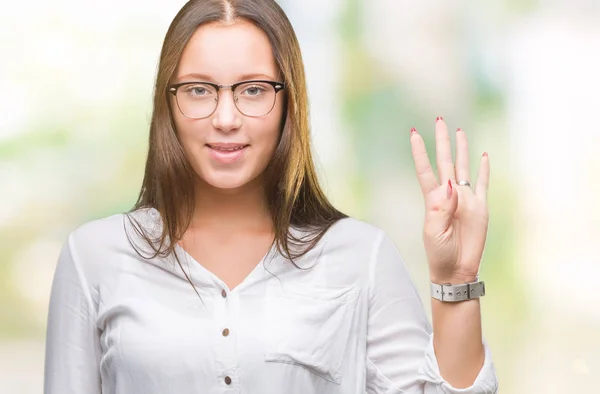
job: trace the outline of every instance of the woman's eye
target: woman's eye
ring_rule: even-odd
[[[208,98],[214,96],[214,91],[209,86],[203,85],[190,85],[185,87],[184,91],[185,95],[191,98]]]
[[[262,87],[258,86],[250,86],[245,89],[243,93],[250,96],[256,96],[263,92],[264,90]]]
[[[197,96],[205,95],[207,92],[207,90],[203,87],[193,87],[189,89],[189,92]]]

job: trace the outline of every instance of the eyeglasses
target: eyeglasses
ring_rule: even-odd
[[[207,82],[186,82],[170,85],[168,87],[168,92],[175,96],[178,108],[185,117],[195,119],[201,119],[211,116],[217,108],[219,99],[219,91],[222,89],[231,89],[233,93],[234,101],[236,107],[241,114],[251,117],[257,117],[264,116],[270,113],[274,107],[276,101],[277,93],[285,88],[285,84],[280,82],[261,80],[253,80],[240,82],[230,85],[223,85]]]

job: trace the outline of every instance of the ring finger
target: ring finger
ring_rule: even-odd
[[[456,132],[456,164],[455,168],[456,174],[456,181],[466,181],[470,182],[470,172],[468,150],[468,143],[466,134],[463,130],[459,128]]]

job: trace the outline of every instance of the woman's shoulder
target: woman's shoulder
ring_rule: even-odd
[[[352,245],[355,247],[363,247],[370,248],[375,244],[381,240],[385,233],[380,227],[366,221],[352,217],[348,217],[339,220],[328,230],[327,237],[329,241],[338,244]]]
[[[118,276],[122,269],[125,261],[129,261],[131,257],[135,258],[135,252],[132,245],[139,233],[135,231],[131,221],[134,220],[145,227],[156,218],[156,214],[150,210],[145,209],[126,213],[119,213],[87,221],[71,231],[64,244],[59,263],[80,270],[91,286],[96,286],[105,280],[111,281]]]
[[[151,208],[145,208],[130,212],[114,214],[91,220],[82,224],[71,232],[68,239],[70,246],[80,253],[84,253],[101,254],[111,250],[118,250],[127,245],[130,245],[128,238],[137,233],[134,228],[144,227],[145,228],[152,228],[149,223],[156,222],[157,212]]]

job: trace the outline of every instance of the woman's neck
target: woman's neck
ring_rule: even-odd
[[[264,189],[259,179],[255,180],[239,188],[233,189],[221,189],[215,188],[203,182],[197,189],[195,211],[189,227],[198,229],[200,228],[218,231],[246,231],[271,232],[273,227],[272,219],[267,207]]]

